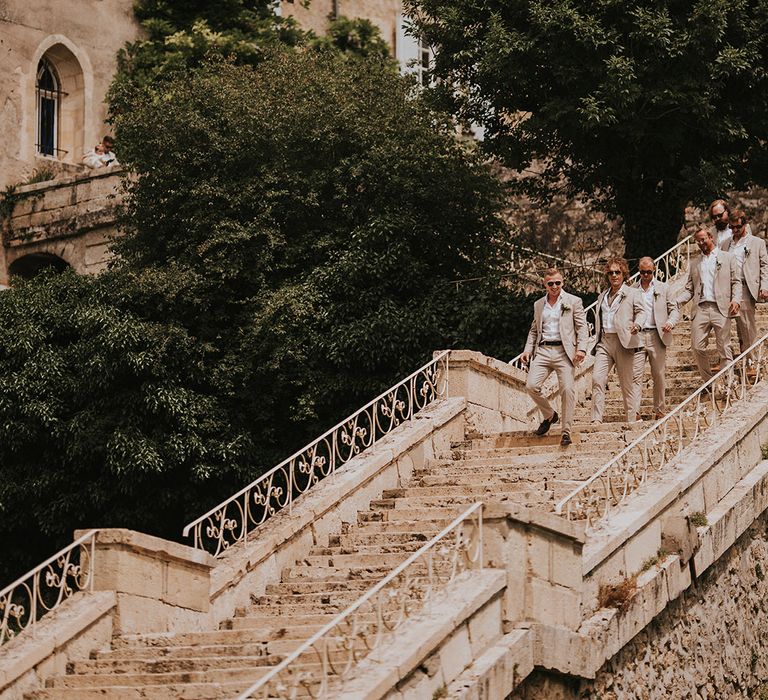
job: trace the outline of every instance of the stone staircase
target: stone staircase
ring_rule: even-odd
[[[558,424],[541,439],[526,431],[473,437],[451,446],[451,450],[425,462],[406,487],[386,490],[350,523],[345,523],[326,546],[314,547],[308,556],[283,570],[280,582],[272,585],[214,631],[136,635],[114,638],[111,648],[94,654],[90,660],[69,664],[67,674],[49,679],[46,688],[26,694],[27,700],[137,700],[234,698],[356,599],[475,501],[511,502],[550,511],[558,501],[637,436],[650,422],[626,424],[617,383],[612,375],[606,402],[606,423],[589,425],[589,397],[580,397],[571,447],[560,448]],[[698,387],[700,382],[689,348],[688,321],[680,323],[668,355],[668,407],[673,407]],[[643,391],[643,416],[652,417],[650,376]],[[768,325],[768,316],[760,311],[761,334]],[[310,665],[319,663],[313,654],[305,660]]]

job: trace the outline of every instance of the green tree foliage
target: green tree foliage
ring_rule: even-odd
[[[590,199],[607,212],[623,216],[628,256],[658,254],[675,241],[688,200],[704,202],[730,188],[766,182],[768,130],[768,0],[691,0],[659,3],[643,0],[406,0],[406,9],[415,14],[418,32],[436,51],[435,75],[447,86],[463,85],[464,90],[442,92],[465,117],[487,126],[487,145],[510,165],[523,171],[533,167],[540,172],[521,181],[528,190],[545,199],[555,190]]]
[[[295,46],[307,40],[310,35],[304,31],[290,18],[284,18],[275,14],[275,0],[135,0],[134,12],[146,36],[128,44],[118,52],[118,68],[107,98],[113,113],[129,110],[137,90],[153,82],[165,80],[179,71],[200,65],[204,58],[214,55],[231,57],[238,62],[252,64],[259,62],[270,48],[279,45]]]
[[[357,18],[351,19],[343,16],[331,20],[327,33],[323,36],[313,40],[310,45],[316,48],[330,48],[340,51],[345,55],[368,58],[375,58],[384,62],[391,61],[394,66],[394,61],[391,57],[389,47],[376,26],[370,20],[363,18]]]
[[[0,295],[0,426],[0,539],[3,547],[2,578],[32,565],[69,540],[74,527],[119,526],[175,537],[184,523],[232,493],[426,361],[437,348],[468,347],[509,358],[519,348],[530,307],[498,284],[499,188],[472,147],[456,139],[452,124],[409,93],[408,83],[380,61],[349,60],[336,53],[283,50],[252,67],[218,60],[168,82],[154,83],[116,122],[121,159],[133,172],[126,180],[125,235],[116,246],[120,261],[96,279],[70,276],[32,281]],[[456,285],[459,278],[487,278]]]
[[[0,550],[0,581],[8,581],[68,542],[75,527],[129,527],[177,538],[180,525],[202,508],[221,487],[244,478],[236,471],[243,438],[233,434],[205,367],[205,348],[175,323],[146,321],[118,304],[129,293],[128,279],[107,275],[95,278],[67,274],[39,278],[0,294]]]
[[[128,235],[118,246],[123,264],[152,278],[144,285],[149,307],[180,321],[193,335],[215,345],[221,354],[221,374],[244,421],[252,426],[255,415],[263,422],[261,432],[284,445],[327,426],[397,376],[416,367],[433,349],[443,346],[458,322],[443,310],[453,279],[483,275],[496,263],[498,188],[476,155],[456,140],[451,123],[409,96],[405,82],[380,62],[347,62],[335,55],[280,51],[255,68],[215,63],[160,94],[151,92],[117,121],[122,160],[139,174],[129,187]]]

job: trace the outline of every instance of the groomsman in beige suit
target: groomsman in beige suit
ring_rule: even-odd
[[[741,301],[739,315],[735,318],[741,353],[743,352],[757,340],[757,327],[755,318],[756,302],[768,299],[768,254],[765,241],[751,234],[747,229],[747,217],[742,210],[733,210],[730,215],[730,227],[732,231],[732,237],[725,240],[720,247],[723,251],[730,252],[737,261],[741,283]]]
[[[709,380],[714,374],[709,363],[707,348],[709,333],[714,331],[721,366],[730,363],[733,357],[730,341],[730,316],[736,316],[739,312],[741,297],[741,279],[737,261],[732,254],[717,248],[711,232],[701,229],[694,234],[694,239],[702,254],[691,261],[685,287],[677,299],[679,307],[692,299],[691,320],[691,336],[692,348],[702,379]]]
[[[582,301],[579,297],[563,291],[563,278],[558,270],[551,268],[545,272],[543,281],[547,294],[534,303],[534,315],[521,361],[525,364],[531,363],[525,388],[542,413],[543,419],[535,434],[542,436],[548,432],[551,425],[558,422],[559,417],[549,401],[542,393],[542,386],[552,372],[556,372],[562,396],[562,421],[561,446],[571,445],[571,432],[575,403],[575,368],[585,359],[588,342],[588,327]]]
[[[593,369],[592,404],[592,423],[600,423],[603,419],[606,386],[610,370],[615,364],[628,422],[639,420],[641,390],[640,385],[644,363],[642,330],[645,319],[645,314],[639,289],[626,286],[629,275],[627,262],[621,258],[613,258],[604,266],[608,288],[598,296],[595,330],[596,343],[592,350],[595,357]]]
[[[650,365],[653,384],[653,397],[654,417],[657,421],[666,414],[665,396],[665,372],[667,347],[672,341],[672,331],[680,317],[678,307],[675,299],[666,283],[656,279],[656,268],[653,259],[649,257],[644,257],[639,260],[640,291],[645,312],[645,318],[642,330],[645,352]]]

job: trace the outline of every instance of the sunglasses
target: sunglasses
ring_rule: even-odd
[[[714,221],[723,218],[723,217],[728,215],[728,211],[723,211],[722,213],[718,214],[713,214],[715,213],[710,214],[710,219]]]
[[[549,281],[545,284],[548,286],[560,286],[562,285],[562,281]]]
[[[745,224],[739,223],[731,223],[730,226],[731,229],[743,229],[745,226]]]
[[[640,270],[639,273],[641,275],[653,275],[654,270]]]
[[[611,270],[607,272],[607,275],[611,276],[622,275],[623,273],[622,271],[618,270]]]

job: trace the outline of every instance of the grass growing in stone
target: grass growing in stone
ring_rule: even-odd
[[[598,597],[598,603],[600,608],[615,608],[620,612],[624,612],[629,606],[630,602],[636,591],[637,573],[618,584],[605,584],[600,586]]]
[[[692,513],[688,516],[689,521],[693,526],[698,527],[703,527],[708,525],[708,521],[707,517],[705,513],[701,511],[696,512]]]

